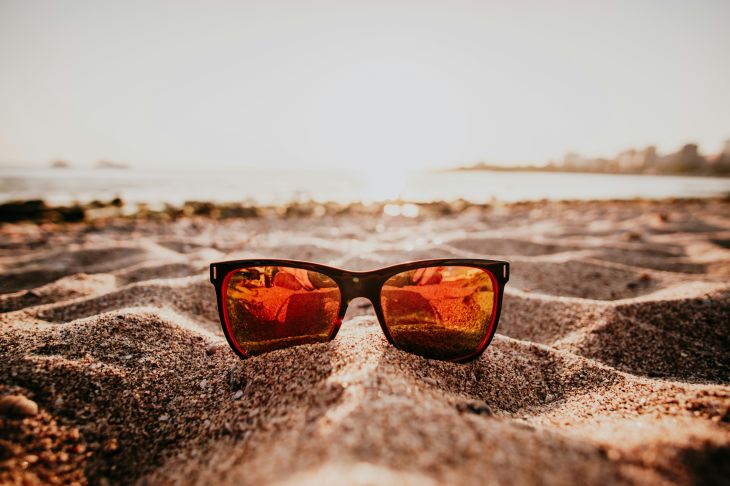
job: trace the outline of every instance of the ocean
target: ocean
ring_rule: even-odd
[[[108,200],[118,197],[129,203],[146,203],[151,205],[176,204],[191,200],[218,202],[245,202],[257,205],[274,205],[303,200],[328,201],[343,203],[380,201],[398,199],[412,202],[447,201],[462,199],[476,203],[542,200],[576,200],[727,196],[730,192],[730,178],[720,178],[669,176],[483,171],[448,172],[394,172],[386,174],[336,170],[330,171],[321,170],[185,169],[166,170],[122,169],[47,169],[1,168],[0,173],[0,201],[31,199],[43,199],[51,204],[85,203],[95,200]]]

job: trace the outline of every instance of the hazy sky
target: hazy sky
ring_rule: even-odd
[[[730,138],[730,1],[509,1],[329,1],[133,2],[0,0],[0,163],[44,163],[59,158],[86,165],[102,158],[155,166],[368,167],[372,169],[436,167],[485,160],[495,162],[544,162],[572,150],[588,155],[612,155],[625,148],[656,144],[660,150],[673,150],[686,141],[698,142],[706,152],[718,152],[724,139]]]

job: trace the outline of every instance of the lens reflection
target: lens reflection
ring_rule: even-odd
[[[381,294],[381,301],[386,325],[396,345],[406,351],[436,359],[457,359],[464,358],[480,349],[490,329],[496,294],[494,280],[489,272],[480,268],[457,266],[418,268],[398,274],[385,281]]]
[[[340,291],[335,281],[323,274],[298,268],[274,266],[263,266],[239,269],[228,276],[224,292],[226,319],[233,338],[241,349],[252,355],[289,346],[327,341],[336,322],[340,301]]]

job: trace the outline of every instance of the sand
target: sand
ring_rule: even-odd
[[[0,232],[0,396],[21,395],[38,404],[38,413],[0,412],[0,483],[185,484],[525,484],[725,484],[730,476],[730,201],[705,201],[546,203],[472,208],[446,216],[424,215],[414,218],[361,214],[216,220],[190,216],[175,221],[123,220],[65,225],[5,224]],[[352,269],[366,269],[414,259],[452,256],[498,258],[513,262],[498,334],[485,354],[474,363],[458,364],[427,360],[388,346],[366,300],[353,301],[336,341],[281,350],[244,361],[235,356],[222,337],[206,265],[212,261],[257,256],[305,259]]]

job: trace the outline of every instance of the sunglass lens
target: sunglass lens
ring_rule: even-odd
[[[430,358],[456,360],[467,358],[483,348],[492,330],[495,316],[497,291],[496,280],[490,272],[480,268],[461,266],[441,266],[420,268],[399,273],[386,281],[381,292],[381,302],[386,326],[396,346],[401,349]]]
[[[229,332],[237,347],[246,354],[254,355],[277,349],[296,345],[323,342],[328,340],[338,322],[338,312],[340,304],[340,291],[335,281],[324,274],[303,269],[278,266],[260,266],[239,269],[228,274],[223,286],[223,298],[224,316]]]

